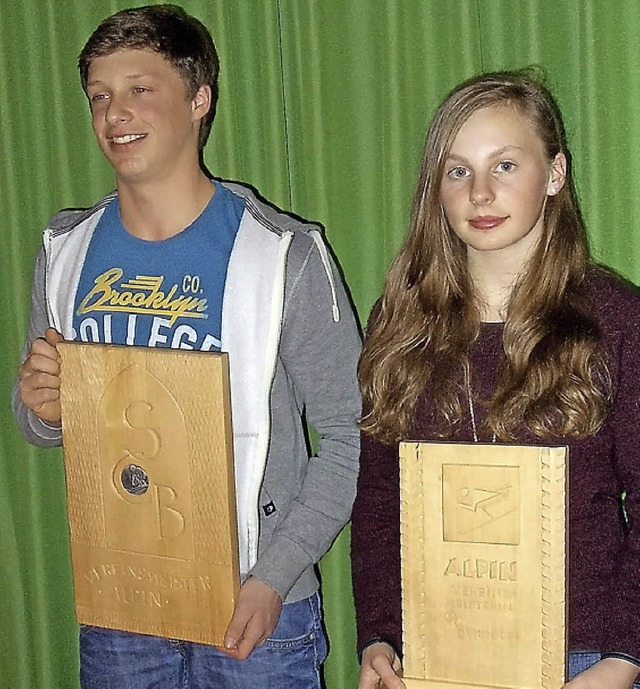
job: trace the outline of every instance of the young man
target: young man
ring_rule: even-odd
[[[317,688],[326,645],[319,616],[318,585],[314,567],[349,517],[357,473],[359,396],[355,379],[360,337],[344,290],[317,229],[263,204],[246,188],[209,179],[198,164],[213,118],[218,63],[211,37],[203,25],[176,6],[162,5],[122,11],[100,23],[78,59],[82,84],[90,103],[94,130],[100,148],[115,171],[117,191],[87,210],[62,212],[51,220],[36,264],[28,338],[14,399],[14,412],[27,439],[40,446],[60,445],[59,363],[55,344],[62,339],[230,352],[242,588],[225,637],[225,649],[104,629],[81,629],[81,681],[84,689],[142,687]],[[322,439],[316,456],[308,457],[302,416],[314,426]],[[171,303],[144,298],[155,292],[173,296]]]

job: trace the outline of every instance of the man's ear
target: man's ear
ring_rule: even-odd
[[[212,96],[211,87],[207,85],[201,85],[198,89],[192,100],[192,111],[195,119],[200,120],[209,112],[212,104]]]

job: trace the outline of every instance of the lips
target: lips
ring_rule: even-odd
[[[477,216],[473,217],[468,220],[469,224],[476,229],[481,230],[490,230],[500,226],[503,222],[507,220],[508,215],[503,217],[486,215],[484,216]]]

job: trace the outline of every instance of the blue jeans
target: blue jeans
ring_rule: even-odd
[[[316,593],[312,598],[284,605],[278,624],[271,637],[244,661],[231,658],[212,646],[94,627],[82,627],[80,634],[80,676],[82,689],[254,689],[265,687],[272,689],[321,689],[320,667],[327,654],[327,644],[321,622],[319,597]]]
[[[568,654],[567,682],[572,679],[581,672],[597,662],[601,659],[601,654],[592,652],[573,652]]]
[[[567,681],[574,678],[578,674],[597,662],[601,659],[601,654],[592,652],[571,652],[568,657],[568,664]],[[638,683],[634,683],[634,687],[640,686]]]

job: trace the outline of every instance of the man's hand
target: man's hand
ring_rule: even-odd
[[[51,424],[59,424],[61,420],[60,393],[60,360],[56,347],[57,343],[63,341],[62,335],[52,328],[48,328],[43,338],[36,339],[32,344],[28,355],[25,361],[19,369],[19,387],[21,398],[24,404],[44,421]]]
[[[256,646],[263,644],[276,627],[282,607],[282,601],[278,593],[258,578],[249,577],[241,587],[233,616],[225,634],[223,650],[230,655],[242,660],[246,659]]]
[[[599,661],[579,674],[572,680],[564,685],[565,689],[630,689],[639,673],[639,668],[633,664],[624,660],[616,658],[606,658]]]
[[[387,643],[374,643],[366,648],[363,653],[358,689],[406,689],[405,685],[400,678],[401,664],[394,650]]]

